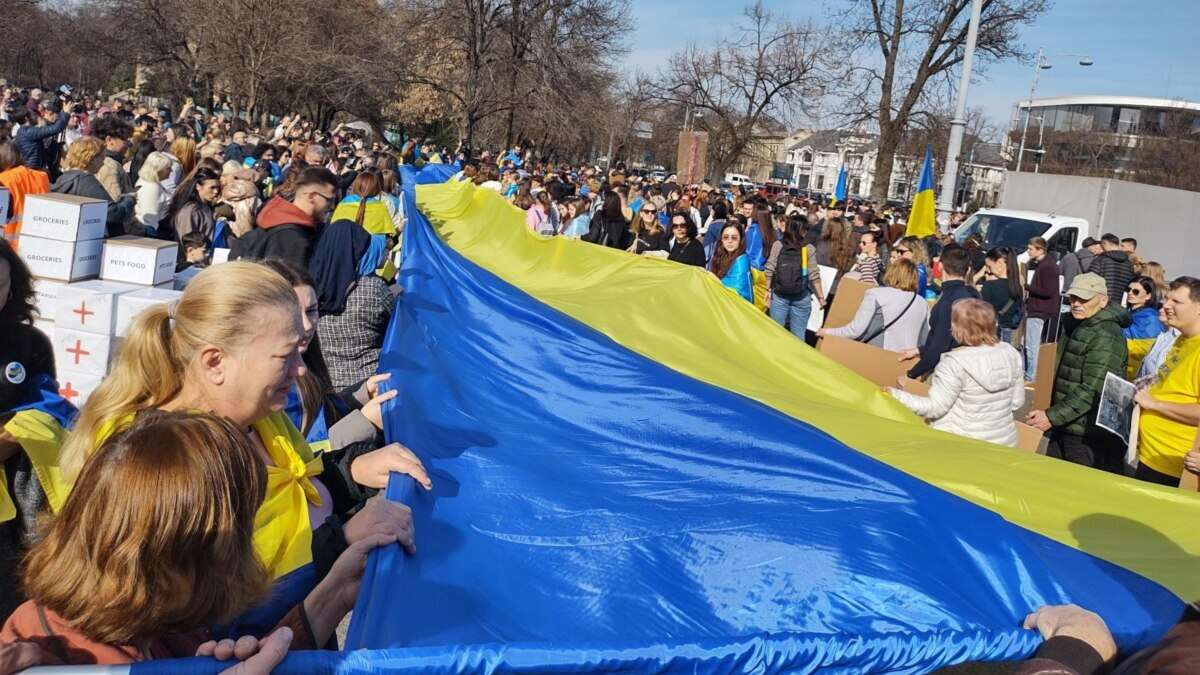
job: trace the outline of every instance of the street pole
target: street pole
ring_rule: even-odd
[[[948,215],[953,209],[954,192],[958,171],[958,156],[961,150],[966,121],[967,97],[970,81],[974,53],[976,46],[982,7],[982,0],[973,0],[963,63],[963,67],[958,91],[955,117],[951,121],[950,136],[941,188],[937,203],[937,211],[948,219]]]
[[[1044,51],[1040,48],[1035,62],[1035,73],[1031,87],[1028,107],[1027,107],[1022,130],[1021,144],[1020,144],[1016,167],[1018,173],[1021,169],[1026,143],[1026,139],[1032,108],[1033,100],[1040,73],[1043,67],[1044,57]]]

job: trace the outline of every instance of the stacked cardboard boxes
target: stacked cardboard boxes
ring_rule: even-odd
[[[107,202],[65,195],[49,194],[28,196],[17,250],[34,275],[35,300],[40,316],[36,326],[48,335],[53,346],[61,395],[81,406],[106,376],[119,351],[120,343],[138,313],[151,306],[163,305],[177,299],[180,293],[173,290],[176,243],[131,236],[104,240]]]

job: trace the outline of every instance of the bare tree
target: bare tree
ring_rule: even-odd
[[[744,10],[744,22],[729,36],[709,49],[692,45],[674,55],[655,81],[655,93],[660,100],[703,113],[696,126],[710,133],[709,147],[711,174],[719,178],[752,148],[756,138],[771,120],[794,121],[797,112],[809,112],[815,108],[814,104],[839,82],[839,59],[831,42],[825,38],[826,32],[810,25],[777,18],[758,3]]]
[[[954,90],[948,71],[962,61],[962,50],[966,42],[971,0],[848,0],[850,6],[844,18],[853,47],[866,54],[866,59],[854,71],[858,91],[844,111],[855,122],[873,121],[878,125],[880,137],[871,197],[877,201],[886,198],[891,180],[893,162],[904,133],[916,115],[931,106],[930,84],[943,77],[948,91]],[[1047,10],[1049,0],[983,0],[976,54],[977,72],[990,61],[1022,56],[1017,32]]]

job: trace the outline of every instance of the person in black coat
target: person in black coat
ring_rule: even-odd
[[[51,186],[51,192],[91,198],[106,202],[108,206],[107,212],[106,233],[109,238],[125,234],[124,224],[132,218],[135,203],[130,195],[124,195],[116,201],[112,201],[108,193],[95,175],[104,160],[104,147],[101,141],[93,137],[84,137],[72,144],[68,150],[64,165],[65,170]]]
[[[688,214],[680,212],[671,216],[671,230],[673,237],[670,242],[668,259],[674,261],[703,268],[706,263],[703,245],[698,238],[698,228]]]
[[[591,220],[588,233],[582,237],[582,241],[622,250],[627,250],[634,242],[634,233],[630,231],[628,222],[623,215],[620,196],[614,190],[606,190],[603,195],[603,206]]]
[[[925,345],[918,350],[911,350],[902,354],[902,361],[919,354],[920,360],[908,371],[907,376],[914,379],[922,377],[934,370],[943,354],[958,346],[951,333],[951,311],[954,303],[961,299],[970,298],[979,299],[979,294],[974,287],[967,284],[966,279],[970,266],[970,254],[966,249],[956,246],[945,248],[941,256],[943,275],[942,293],[931,311],[929,320],[930,330]]]

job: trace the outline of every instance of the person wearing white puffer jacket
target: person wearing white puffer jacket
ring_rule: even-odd
[[[1020,354],[1010,345],[999,341],[995,310],[986,301],[964,298],[953,305],[951,320],[951,333],[960,346],[943,355],[933,373],[928,397],[919,396],[894,388],[888,389],[892,396],[915,413],[929,421],[932,428],[1015,448],[1018,438],[1013,413],[1023,405],[1025,400],[1024,367]]]

